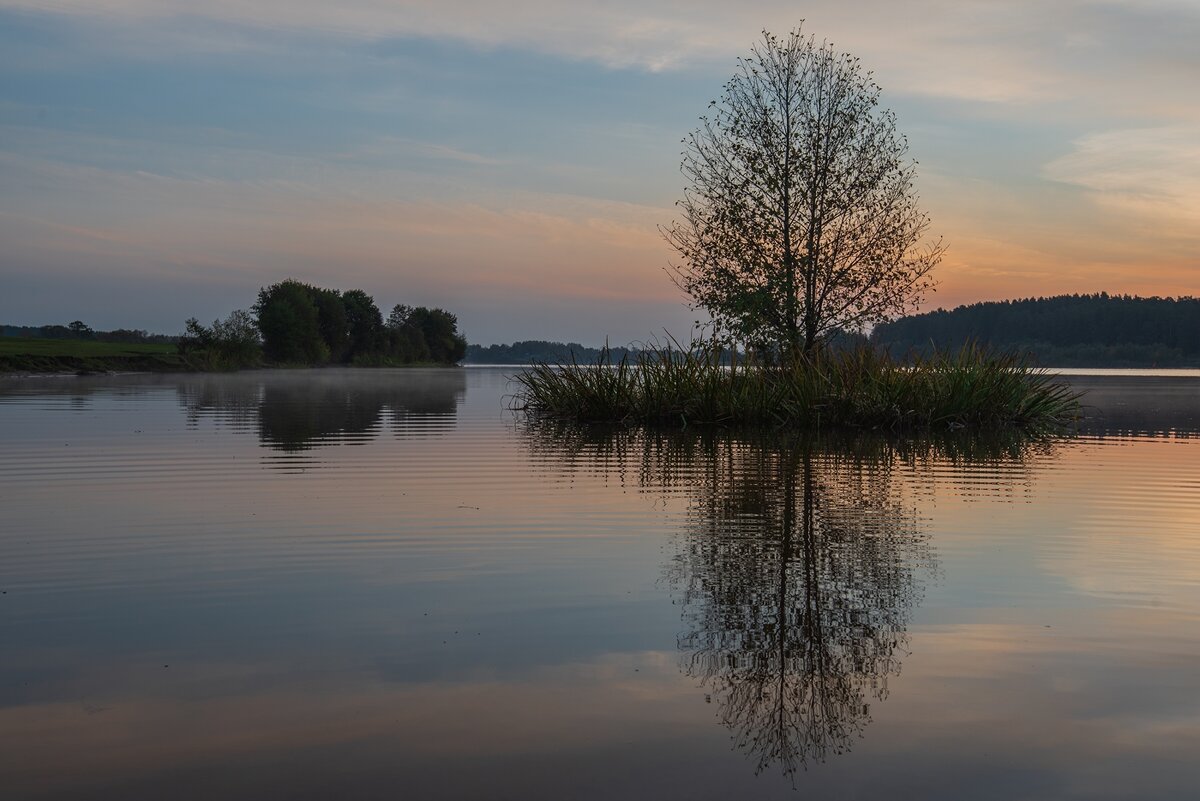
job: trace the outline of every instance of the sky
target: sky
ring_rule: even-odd
[[[0,323],[34,325],[82,320],[95,327],[178,333],[189,316],[210,320],[251,305],[259,288],[291,276],[326,287],[367,290],[385,312],[397,303],[443,307],[457,314],[467,339],[482,344],[532,338],[617,344],[688,332],[695,317],[666,273],[674,254],[658,230],[673,219],[686,182],[679,172],[681,143],[765,28],[780,34],[797,27],[857,56],[879,84],[918,165],[917,191],[947,249],[928,307],[1072,292],[1197,295],[1200,272],[1200,0],[954,0],[798,2],[435,0],[0,0]]]

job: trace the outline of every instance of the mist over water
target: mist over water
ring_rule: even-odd
[[[1185,798],[1200,779],[1200,678],[1200,376],[1072,376],[1090,410],[1076,437],[1033,442],[998,436],[917,440],[739,431],[654,432],[537,425],[505,410],[509,369],[341,370],[0,381],[0,643],[0,783],[13,798],[397,798],[924,797]]]

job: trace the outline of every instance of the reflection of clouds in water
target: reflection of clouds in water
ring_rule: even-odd
[[[210,781],[230,788],[225,798],[259,798],[231,780],[249,753],[257,760],[304,760],[298,769],[271,773],[272,797],[429,798],[494,798],[498,778],[518,783],[528,776],[563,771],[551,784],[557,791],[579,777],[547,755],[566,749],[579,753],[626,748],[631,730],[648,730],[692,701],[694,693],[680,682],[667,653],[598,653],[586,661],[541,665],[520,676],[480,674],[414,681],[389,680],[373,671],[342,673],[314,668],[292,654],[250,665],[216,662],[206,653],[148,679],[124,671],[104,676],[107,692],[102,703],[41,699],[0,707],[0,744],[9,746],[5,788],[18,798],[32,797],[52,783],[63,797],[118,797],[122,799],[212,798],[209,781],[194,795],[178,785],[179,772],[209,771]],[[332,759],[343,758],[349,744],[366,769],[356,776],[357,790],[347,790],[347,777],[323,767]],[[462,754],[504,760],[498,771],[461,771]],[[178,696],[160,691],[181,681],[188,686],[222,687],[220,694]],[[81,697],[94,687],[94,672],[70,685]],[[98,777],[121,789],[92,793]],[[545,794],[509,797],[559,798],[549,787]],[[343,670],[347,654],[329,658]],[[634,662],[643,669],[632,677]],[[152,653],[145,662],[162,661]]]
[[[205,416],[236,429],[254,426],[264,447],[289,455],[329,445],[361,444],[373,440],[389,426],[398,437],[436,435],[455,424],[458,406],[466,391],[465,373],[458,369],[432,370],[410,369],[390,371],[330,369],[199,377],[179,383],[179,398],[193,424]]]
[[[1078,547],[1037,548],[1036,563],[1043,572],[1061,579],[1082,595],[1120,603],[1148,604],[1163,609],[1196,609],[1200,604],[1200,443],[1194,437],[1108,438],[1062,449],[1061,469],[1055,489],[1057,505],[1065,511],[1059,535]]]
[[[689,505],[667,572],[680,604],[683,629],[678,636],[682,671],[701,682],[737,748],[755,760],[758,772],[776,765],[785,773],[849,750],[871,720],[871,703],[887,698],[889,678],[900,671],[911,613],[922,597],[922,576],[935,570],[934,552],[916,503],[938,483],[984,469],[994,497],[1007,498],[1011,483],[1027,475],[1022,466],[1032,452],[1046,453],[1047,445],[1018,438],[894,442],[869,436],[801,438],[773,433],[742,436],[725,432],[695,434],[587,429],[537,425],[528,428],[534,450],[560,453],[570,471],[595,471],[634,481],[646,491],[681,495]]]

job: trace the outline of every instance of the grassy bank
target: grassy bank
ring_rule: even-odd
[[[177,371],[190,369],[188,364],[177,354],[175,345],[170,343],[140,344],[105,342],[84,340],[8,338],[0,338],[0,372],[33,373],[130,371]]]
[[[103,342],[90,340],[47,339],[0,337],[0,373],[92,373],[115,372],[225,372],[260,367],[291,368],[295,369],[330,366],[305,363],[264,363],[257,349],[251,354],[225,354],[218,348],[198,349],[181,356],[173,343],[138,344]],[[374,357],[355,358],[350,367],[450,367],[455,366],[434,362],[404,362],[394,358]]]
[[[759,425],[813,428],[839,427],[890,430],[993,429],[1007,427],[1041,430],[1063,427],[1079,417],[1078,397],[1074,392],[1015,356],[988,354],[974,347],[902,363],[870,348],[813,355],[783,368],[744,363],[722,366],[718,349],[689,353],[667,348],[613,362],[603,353],[596,364],[537,364],[515,377],[519,386],[514,405],[533,416],[583,422],[641,423],[671,425]]]

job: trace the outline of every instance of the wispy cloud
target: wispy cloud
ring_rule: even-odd
[[[1096,202],[1115,209],[1155,219],[1165,228],[1177,228],[1178,223],[1200,223],[1200,126],[1174,126],[1110,131],[1088,135],[1077,140],[1072,152],[1047,164],[1043,172],[1048,179],[1085,188]],[[1193,228],[1184,229],[1193,238],[1200,237]]]
[[[904,4],[874,0],[852,3],[818,0],[800,8],[787,0],[764,0],[735,6],[721,0],[623,0],[563,3],[556,0],[512,0],[501,5],[488,0],[351,0],[334,4],[312,0],[259,0],[255,2],[160,0],[0,0],[0,8],[66,15],[122,27],[196,31],[200,22],[242,28],[377,40],[409,36],[459,42],[472,47],[509,47],[622,68],[660,71],[716,62],[727,66],[765,28],[785,32],[808,18],[807,29],[859,55],[898,91],[985,102],[1025,102],[1076,97],[1081,84],[1100,73],[1126,88],[1158,60],[1196,64],[1195,34],[1200,31],[1200,8],[1177,0],[1146,0],[1134,4],[1100,0],[1065,0],[1049,6],[1040,0],[1016,0],[1002,4],[980,0],[920,0]],[[215,49],[229,49],[231,41],[246,43],[254,41],[215,27],[209,32]],[[1143,93],[1109,92],[1109,101],[1134,103],[1159,92],[1143,82]],[[1152,39],[1157,47],[1147,50],[1136,43]]]
[[[69,256],[72,261],[112,264],[125,260],[122,272],[131,277],[175,263],[239,266],[250,284],[278,277],[281,270],[317,277],[335,263],[347,279],[372,284],[398,281],[439,293],[454,285],[505,286],[512,292],[530,291],[566,297],[663,298],[675,294],[660,272],[669,256],[654,223],[670,215],[671,210],[576,196],[517,191],[503,193],[481,189],[472,197],[448,197],[440,200],[399,197],[387,190],[398,181],[382,179],[383,192],[362,180],[362,170],[324,168],[321,181],[251,181],[109,169],[45,159],[24,159],[0,153],[0,174],[23,185],[59,193],[70,187],[74,203],[49,217],[21,214],[15,201],[0,203],[0,215],[12,246],[0,260],[0,269],[16,269],[21,259]]]
[[[479,166],[501,166],[511,163],[510,159],[499,158],[488,156],[442,143],[417,140],[399,137],[379,137],[369,142],[358,145],[351,150],[339,153],[334,157],[344,160],[376,159],[381,157],[396,160],[415,156],[420,158]]]

